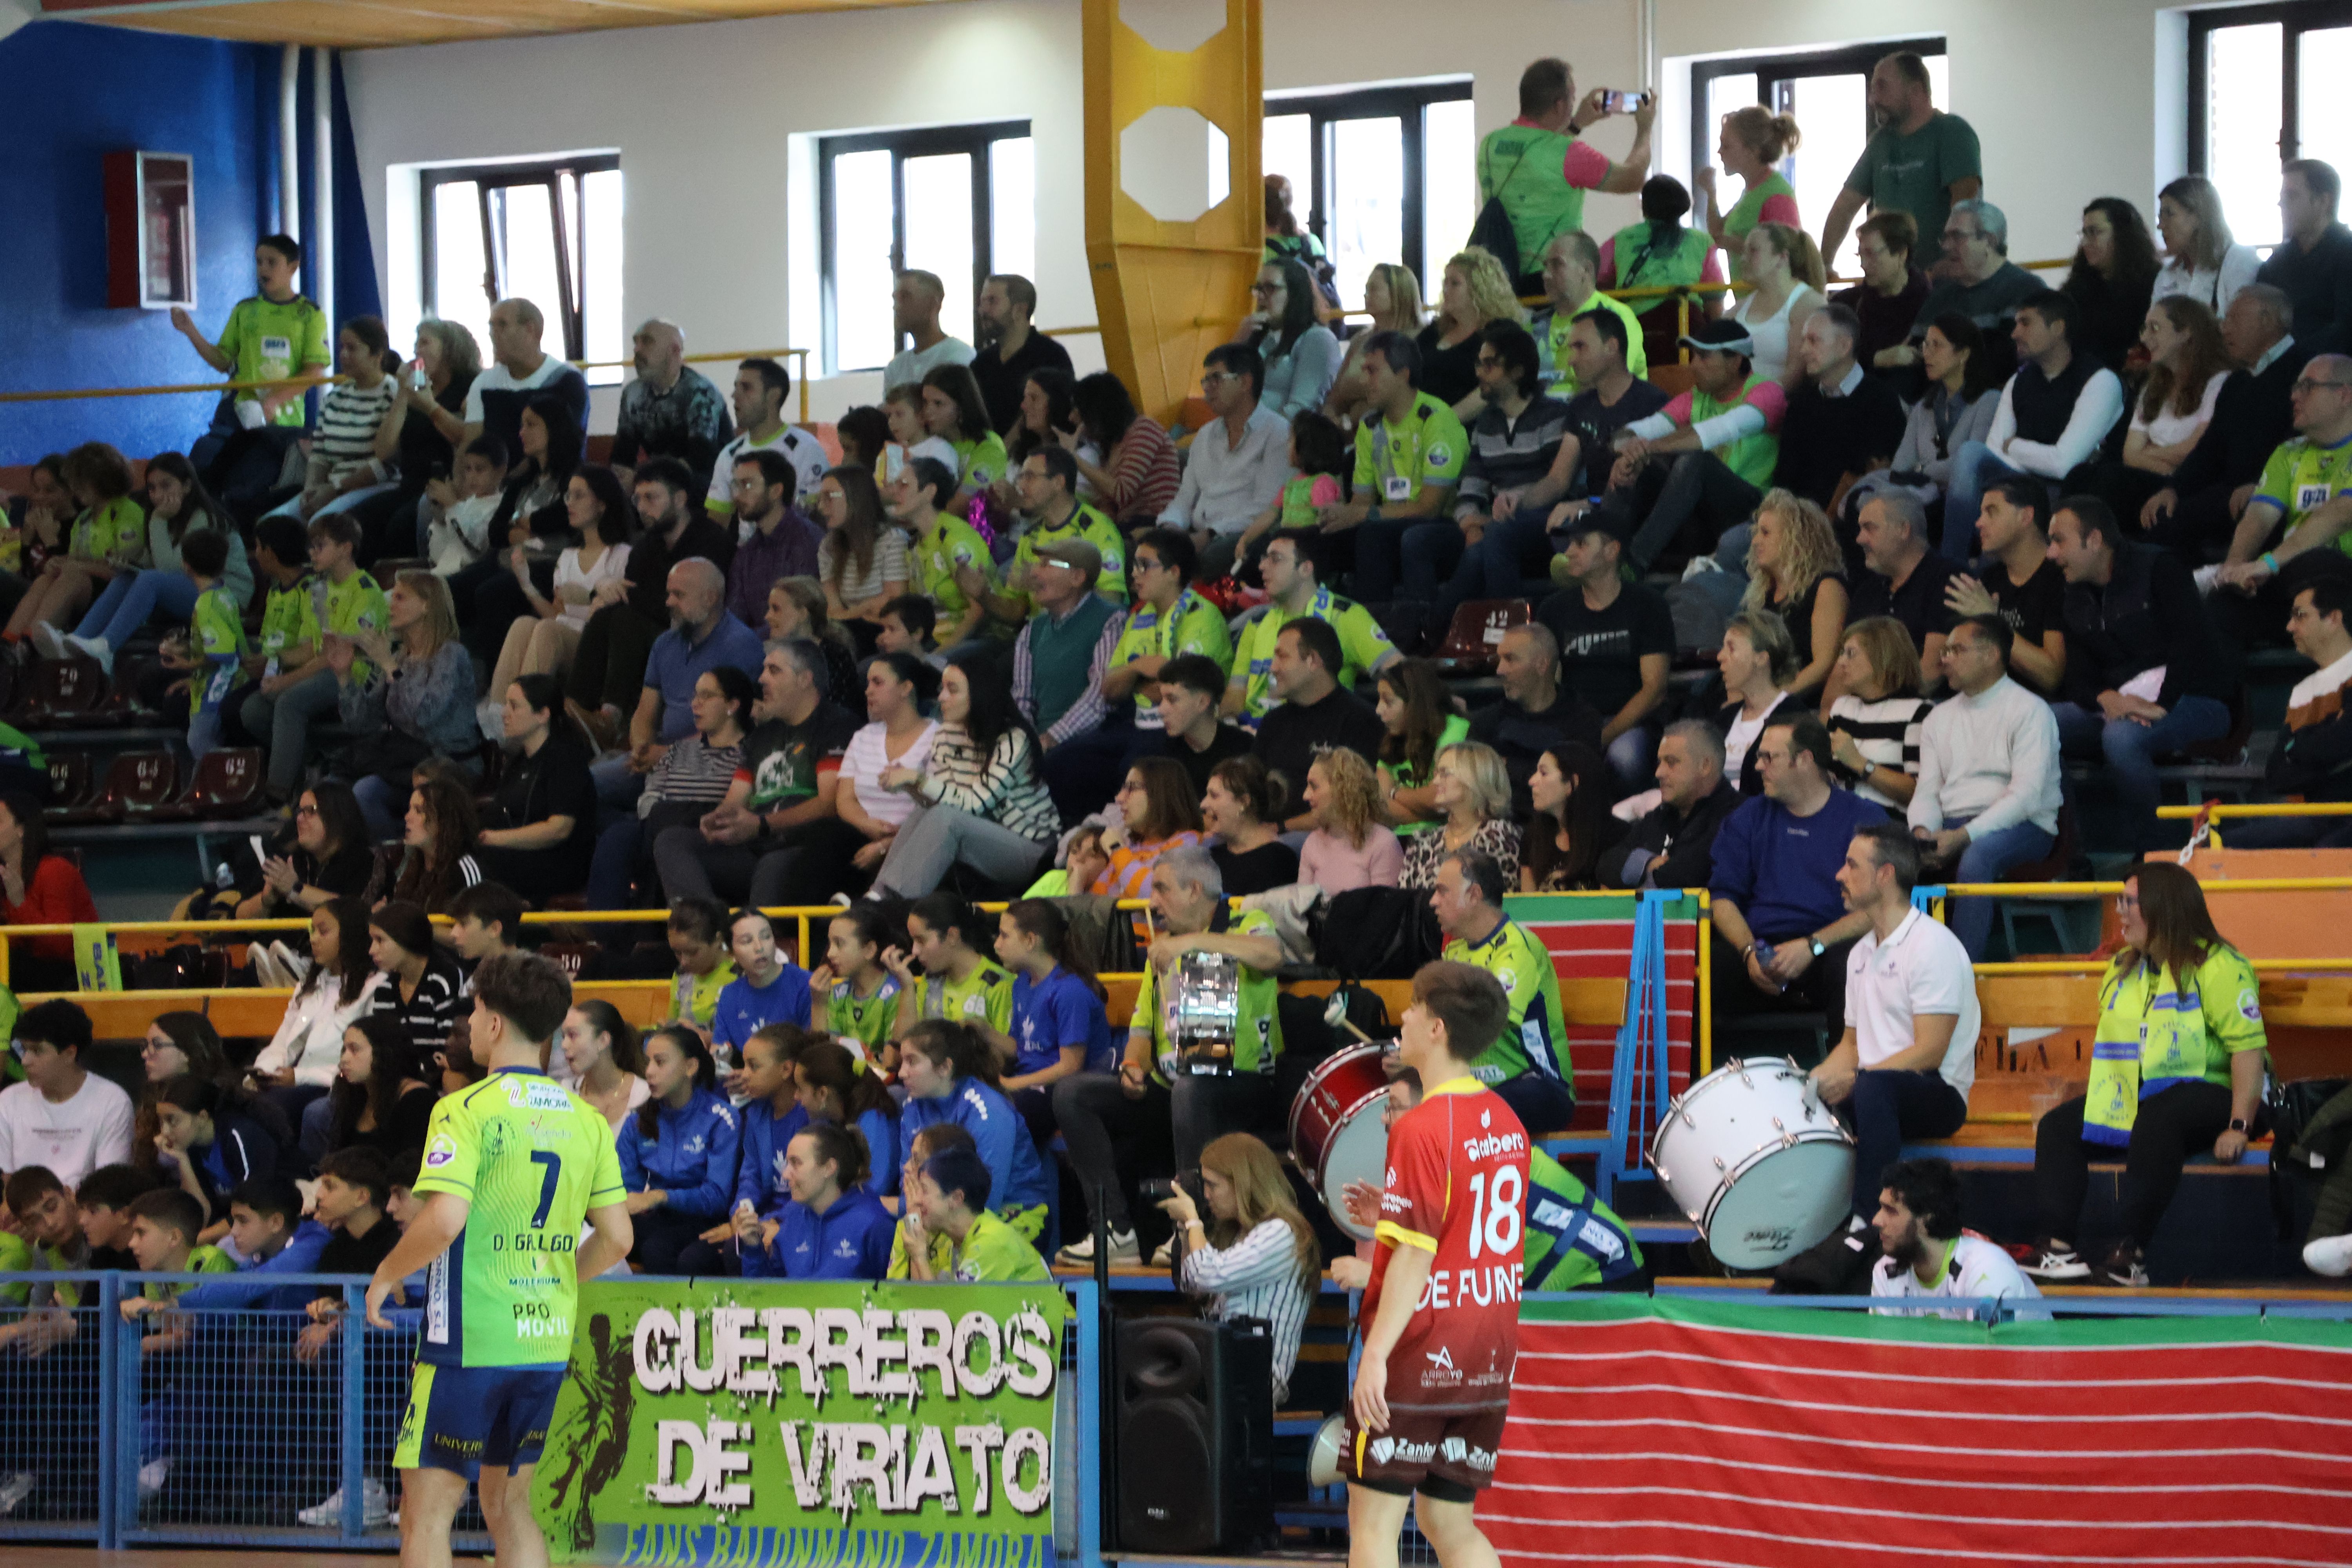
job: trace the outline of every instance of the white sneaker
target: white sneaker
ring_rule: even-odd
[[[2304,1262],[2315,1274],[2330,1278],[2342,1278],[2352,1273],[2352,1233],[2320,1239],[2310,1243],[2304,1251]],[[5,1489],[0,1489],[0,1503],[5,1503],[10,1493]]]
[[[104,637],[86,638],[78,636],[68,636],[62,639],[69,647],[97,660],[110,677],[112,671],[113,650]]]
[[[1090,1230],[1080,1241],[1063,1247],[1056,1255],[1055,1262],[1066,1267],[1091,1268],[1096,1260],[1095,1237]],[[1131,1230],[1112,1233],[1109,1241],[1109,1261],[1112,1265],[1135,1264],[1140,1260],[1139,1247],[1135,1234]]]
[[[1161,1243],[1156,1249],[1151,1258],[1151,1266],[1156,1268],[1163,1268],[1171,1267],[1173,1261],[1172,1241]]]
[[[11,1473],[0,1481],[0,1516],[13,1515],[37,1487],[38,1478],[37,1472],[26,1470]]]
[[[307,952],[299,952],[293,950],[285,940],[280,939],[270,943],[270,950],[281,970],[292,977],[289,984],[299,986],[309,973],[313,961]]]
[[[391,1517],[385,1488],[380,1480],[367,1477],[362,1483],[363,1528],[373,1529],[386,1524]],[[298,1521],[308,1527],[338,1528],[342,1521],[343,1494],[340,1487],[320,1503],[301,1510],[297,1515]]]
[[[173,1457],[165,1456],[143,1464],[139,1468],[137,1478],[138,1495],[142,1501],[150,1500],[161,1494],[167,1483]]]
[[[2200,596],[2210,596],[2216,586],[2221,567],[2219,563],[2198,567],[2193,574],[2194,585]]]
[[[2086,1280],[2092,1274],[2091,1267],[2074,1249],[2058,1247],[2045,1241],[2040,1247],[2035,1258],[2020,1265],[2021,1273],[2035,1279],[2054,1281]]]
[[[36,622],[31,629],[32,636],[40,652],[49,658],[61,660],[70,657],[70,651],[66,643],[65,637],[56,626],[44,622]]]

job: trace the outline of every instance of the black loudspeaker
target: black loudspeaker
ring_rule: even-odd
[[[1216,1323],[1187,1319],[1155,1318],[1121,1322],[1117,1329],[1119,1543],[1128,1551],[1178,1552],[1244,1549],[1272,1531],[1272,1342],[1266,1324],[1255,1319]]]

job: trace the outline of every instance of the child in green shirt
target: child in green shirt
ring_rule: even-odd
[[[199,759],[222,745],[224,702],[236,681],[248,649],[240,608],[222,584],[228,553],[227,537],[214,530],[190,532],[182,545],[183,568],[200,590],[191,618],[191,652],[196,663],[190,678],[191,719],[187,742],[191,756]]]

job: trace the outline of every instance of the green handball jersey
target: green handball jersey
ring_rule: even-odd
[[[2309,514],[2352,489],[2352,437],[2331,447],[2300,437],[2291,438],[2275,448],[2265,465],[2249,506],[2264,506],[2280,512],[2282,520],[2270,543],[2292,531]],[[2352,535],[2339,535],[2335,542],[2337,549],[2352,554]]]
[[[1510,1011],[1503,1035],[1475,1059],[1472,1073],[1489,1087],[1530,1071],[1559,1080],[1574,1094],[1557,971],[1544,944],[1517,923],[1506,918],[1484,939],[1475,944],[1454,938],[1442,950],[1442,959],[1472,964],[1493,974],[1505,990]]]
[[[1009,1035],[1012,1022],[1012,974],[995,963],[984,961],[961,983],[947,975],[919,977],[913,989],[914,1018],[983,1024]]]
[[[577,1295],[576,1255],[588,1211],[625,1200],[615,1140],[603,1115],[540,1072],[509,1067],[436,1105],[429,1123],[422,1174],[413,1189],[419,1197],[444,1192],[469,1202],[464,1230],[430,1268],[417,1360],[426,1364],[473,1368],[561,1366],[569,1359]]]
[[[1524,1288],[1528,1290],[1571,1290],[1620,1280],[1639,1269],[1645,1259],[1628,1226],[1573,1174],[1539,1149],[1531,1149],[1525,1228]]]

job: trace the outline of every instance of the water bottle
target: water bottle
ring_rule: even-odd
[[[235,879],[229,865],[225,861],[217,864],[215,874],[215,882],[216,889],[225,891],[232,889],[235,886]]]

